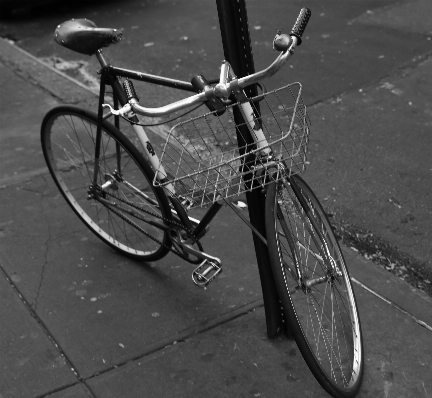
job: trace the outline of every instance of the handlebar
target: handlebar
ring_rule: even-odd
[[[309,20],[311,16],[311,11],[307,8],[302,8],[296,21],[291,32],[291,36],[293,36],[297,37],[299,41],[298,45],[300,45],[302,40],[302,36]]]
[[[311,15],[311,11],[307,8],[302,8],[296,21],[292,29],[289,37],[286,35],[280,35],[280,30],[273,40],[273,47],[274,49],[282,52],[270,66],[263,70],[248,76],[238,79],[238,83],[239,87],[244,88],[248,86],[259,82],[272,76],[282,68],[288,59],[294,52],[296,46],[300,45],[302,40],[301,38],[303,34]],[[275,44],[281,38],[288,38],[282,46]],[[217,87],[222,83],[222,79],[215,89],[215,90],[217,96]],[[221,74],[221,80],[222,78],[222,72]],[[227,88],[229,91],[229,86]]]
[[[222,65],[219,83],[213,88],[204,90],[200,93],[168,105],[156,108],[149,108],[139,105],[138,100],[131,100],[125,106],[129,105],[135,113],[145,116],[155,117],[167,115],[176,111],[190,107],[194,105],[208,101],[211,95],[215,95],[220,98],[228,98],[235,88],[244,88],[272,76],[282,68],[297,46],[301,44],[303,34],[311,15],[311,11],[306,8],[302,8],[289,36],[279,33],[274,37],[273,48],[281,52],[274,62],[270,66],[263,70],[247,76],[237,79],[228,62],[224,61]]]

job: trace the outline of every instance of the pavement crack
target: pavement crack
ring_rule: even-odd
[[[257,299],[245,305],[225,314],[208,321],[193,326],[175,334],[175,335],[164,338],[149,345],[140,353],[121,362],[112,365],[108,368],[97,372],[87,377],[84,381],[87,381],[105,374],[132,363],[143,360],[146,357],[176,346],[180,344],[185,344],[192,337],[218,327],[223,324],[232,321],[237,318],[246,315],[265,305],[262,299]]]
[[[39,190],[26,187],[21,186],[19,189],[23,191],[25,191],[38,194],[42,195],[42,192]]]
[[[41,293],[42,286],[44,281],[46,269],[48,264],[48,256],[50,245],[50,241],[52,241],[51,232],[51,228],[50,224],[47,219],[47,216],[44,209],[43,203],[43,199],[44,195],[42,193],[40,202],[43,218],[47,226],[48,237],[46,239],[44,245],[45,245],[44,256],[44,261],[42,267],[39,284],[36,294],[35,298],[34,307],[36,313]]]
[[[406,310],[405,309],[394,302],[386,298],[375,291],[354,278],[350,277],[352,281],[360,286],[364,289],[378,298],[382,300],[394,308],[398,311],[409,317],[415,322],[429,331],[432,332],[432,326],[428,325],[428,324]]]
[[[45,270],[48,263],[49,242],[51,241],[50,235],[45,242],[44,261],[43,265],[42,263],[42,267],[41,274],[39,284],[36,294],[34,306],[34,310],[37,311],[38,303],[39,302],[40,294],[44,280],[45,274]]]
[[[35,310],[32,306],[26,299],[17,286],[9,276],[6,271],[0,263],[0,273],[2,273],[7,281],[27,310],[32,318],[36,321],[43,332],[48,339],[55,348],[59,353],[61,357],[65,360],[68,367],[74,374],[77,380],[87,391],[91,397],[96,397],[82,376],[80,375],[72,361],[50,331],[43,321],[38,315]],[[61,387],[65,389],[75,384],[70,385]],[[48,396],[45,393],[44,396]]]

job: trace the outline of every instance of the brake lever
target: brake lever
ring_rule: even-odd
[[[105,108],[109,108],[109,109],[111,113],[112,114],[116,116],[122,116],[125,114],[129,113],[132,109],[131,105],[128,103],[118,110],[113,109],[109,104],[102,104],[102,107]]]

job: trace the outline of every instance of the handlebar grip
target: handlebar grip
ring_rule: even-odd
[[[132,99],[139,101],[138,97],[135,90],[134,86],[131,80],[127,79],[126,79],[123,84],[123,88],[127,96],[128,101]]]
[[[302,8],[296,21],[291,31],[291,35],[292,35],[298,38],[298,42],[297,46],[301,44],[302,40],[301,38],[303,34],[309,20],[311,16],[311,12],[310,9],[306,8]]]

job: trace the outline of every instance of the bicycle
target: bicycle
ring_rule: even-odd
[[[334,397],[352,397],[357,394],[363,377],[364,357],[360,321],[353,289],[343,255],[324,211],[313,191],[299,175],[304,170],[309,131],[306,108],[301,99],[301,85],[296,83],[268,92],[260,82],[276,73],[293,53],[301,38],[311,14],[309,9],[303,8],[289,36],[278,31],[272,46],[280,53],[275,61],[264,70],[238,79],[229,63],[222,63],[219,79],[209,82],[202,76],[195,76],[190,83],[112,66],[106,60],[102,48],[121,40],[121,31],[98,27],[87,19],[71,20],[57,26],[54,40],[73,51],[96,56],[101,66],[100,96],[97,114],[75,106],[60,106],[49,111],[42,122],[41,138],[44,157],[54,181],[69,205],[93,233],[110,246],[124,254],[143,261],[156,261],[171,251],[188,262],[197,265],[192,274],[192,280],[198,287],[207,287],[222,271],[221,259],[204,252],[200,239],[207,233],[210,223],[224,203],[233,209],[252,229],[268,247],[271,266],[286,321],[308,366],[323,388]],[[209,109],[205,114],[178,123],[170,130],[160,157],[151,143],[137,115],[158,117],[203,104]],[[158,108],[147,108],[140,105],[132,80],[141,80],[192,92],[192,96]],[[265,198],[266,239],[262,236],[236,208],[229,199],[257,188]],[[120,118],[126,119],[136,134],[138,145],[134,145],[120,129]],[[188,216],[189,208],[211,206],[201,220]],[[256,84],[262,92],[251,99],[246,96],[244,88]],[[105,85],[112,86],[113,104],[105,103]],[[242,118],[235,117],[235,109],[240,111]],[[106,120],[114,115],[114,125]],[[122,85],[119,78],[125,78]]]

